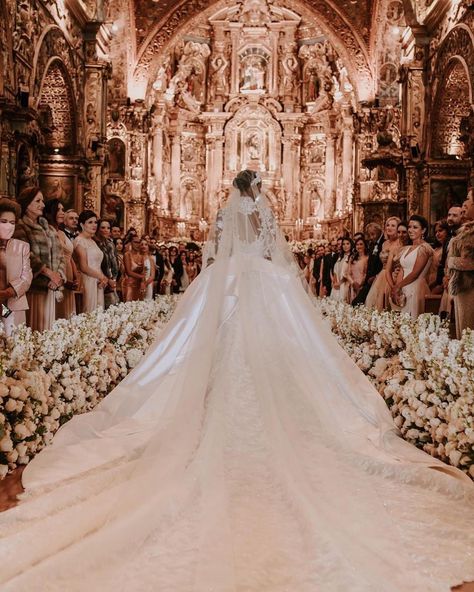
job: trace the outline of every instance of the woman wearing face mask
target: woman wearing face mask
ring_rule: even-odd
[[[48,222],[49,226],[56,231],[58,239],[63,251],[63,255],[65,259],[65,265],[66,281],[63,287],[63,296],[62,300],[56,303],[56,318],[61,318],[68,319],[76,313],[75,293],[78,289],[79,283],[79,277],[76,265],[72,257],[74,248],[73,243],[66,233],[61,229],[64,223],[65,213],[64,207],[60,200],[55,198],[45,202],[44,216]]]
[[[79,215],[79,227],[81,231],[77,238],[74,241],[74,253],[82,276],[83,294],[83,312],[91,312],[100,307],[104,308],[104,289],[108,284],[108,279],[102,271],[101,266],[103,258],[103,254],[94,239],[97,228],[97,216],[93,211],[85,210]]]
[[[27,322],[32,329],[42,331],[51,328],[56,318],[56,308],[57,294],[63,294],[59,291],[66,279],[66,263],[61,245],[54,229],[50,227],[47,221],[43,216],[45,205],[42,191],[37,187],[30,187],[24,189],[20,194],[18,201],[21,208],[22,218],[17,222],[14,237],[29,243],[30,247],[30,261],[33,274],[33,280],[28,295],[29,310],[27,314]]]
[[[30,286],[33,277],[30,264],[30,248],[28,243],[13,238],[17,216],[17,208],[15,204],[4,198],[0,203],[0,324],[9,336],[15,327],[26,322],[26,311],[28,307],[26,293]]]

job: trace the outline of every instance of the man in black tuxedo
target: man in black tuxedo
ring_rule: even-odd
[[[150,250],[155,259],[156,271],[155,275],[154,290],[155,294],[160,294],[160,288],[164,273],[164,261],[163,256],[157,244],[155,239],[152,239],[150,247]]]
[[[333,239],[328,247],[325,248],[325,252],[323,260],[322,283],[322,295],[326,297],[330,295],[332,289],[332,285],[331,274],[333,270],[338,257],[338,247],[337,240]]]
[[[366,232],[369,242],[369,253],[366,277],[363,285],[356,298],[352,301],[352,305],[364,304],[370,288],[378,273],[382,270],[383,266],[380,255],[385,238],[381,226],[375,223],[369,223],[366,228]]]
[[[323,267],[324,251],[324,247],[320,246],[321,247],[317,247],[313,268],[313,276],[315,280],[315,292],[316,296],[320,296],[321,290],[322,271]]]

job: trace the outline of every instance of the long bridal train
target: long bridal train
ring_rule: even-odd
[[[1,516],[0,575],[1,591],[45,591],[210,592],[401,592],[449,592],[451,586],[474,579],[474,485],[464,474],[435,460],[400,439],[384,401],[334,339],[292,271],[264,241],[234,240],[231,249],[219,249],[215,261],[192,283],[162,335],[139,366],[91,414],[76,417],[60,430],[51,447],[42,452],[25,470],[23,480],[27,492],[21,504]],[[225,245],[226,224],[235,224],[235,218],[259,215],[258,234],[265,232],[265,205],[233,198],[220,237]]]

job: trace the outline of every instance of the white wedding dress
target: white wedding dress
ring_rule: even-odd
[[[301,285],[265,201],[234,195],[218,220],[218,236],[208,244],[206,259],[215,259],[188,288],[173,317],[142,362],[92,413],[72,419],[56,436],[52,445],[36,457],[24,471],[25,499],[15,508],[0,515],[0,590],[19,592],[126,592],[449,592],[451,586],[474,579],[474,486],[464,474],[424,454],[399,438],[383,399],[337,343]]]

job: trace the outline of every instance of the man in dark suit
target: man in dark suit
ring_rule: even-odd
[[[366,228],[366,232],[369,242],[369,254],[367,266],[367,271],[365,281],[356,298],[353,300],[352,305],[364,304],[370,288],[378,273],[382,270],[383,266],[380,255],[385,238],[381,226],[375,223],[369,223]]]
[[[322,295],[326,297],[330,295],[332,289],[332,285],[331,274],[333,270],[338,257],[338,250],[337,241],[335,238],[328,247],[326,247],[324,256],[323,260],[322,283]]]
[[[155,240],[153,238],[151,247],[154,248],[154,252],[155,253],[151,252],[155,259],[156,270],[155,277],[155,284],[154,288],[155,294],[160,294],[160,288],[164,273],[164,261],[163,256]]]
[[[321,247],[317,247],[313,268],[313,276],[315,280],[315,292],[316,296],[319,296],[321,292],[321,285],[322,273],[324,254],[324,247],[320,246]]]

